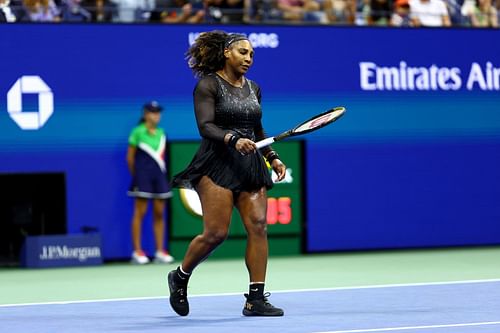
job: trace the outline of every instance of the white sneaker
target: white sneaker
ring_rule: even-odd
[[[157,251],[155,255],[154,263],[171,263],[175,261],[174,257],[170,255],[167,251]]]
[[[134,251],[132,254],[131,262],[134,264],[139,264],[141,265],[146,264],[150,262],[149,258],[147,257],[143,251]]]

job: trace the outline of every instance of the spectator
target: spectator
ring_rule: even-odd
[[[10,0],[0,0],[0,22],[8,22],[13,23],[11,22],[16,22],[16,18],[15,14],[10,7]]]
[[[409,14],[410,13],[409,0],[396,0],[394,4],[394,10],[390,20],[390,26],[406,27],[411,26],[411,22]]]
[[[116,5],[111,2],[112,1],[106,0],[83,0],[82,5],[91,15],[91,20],[94,22],[111,22],[116,15]]]
[[[279,0],[245,0],[245,8],[247,16],[244,16],[244,20],[248,18],[248,22],[264,22],[268,23],[277,21],[278,22],[282,22],[283,17],[282,12],[278,7],[277,2]]]
[[[469,12],[468,11],[468,16],[473,27],[489,27],[498,28],[498,14],[496,8],[492,4],[491,0],[475,0],[475,6],[471,8]]]
[[[244,0],[206,0],[205,4],[207,8],[208,15],[210,19],[216,22],[225,23],[241,23],[243,22],[245,2]]]
[[[16,22],[26,21],[23,19],[26,14],[25,8],[24,8],[23,4],[23,0],[10,0],[9,8],[10,8],[13,14],[16,18]]]
[[[320,5],[316,0],[278,0],[277,4],[277,8],[281,10],[283,19],[287,21],[298,22],[321,22],[321,18]]]
[[[356,9],[356,0],[325,0],[323,3],[323,7],[327,17],[328,23],[333,24],[354,24]]]
[[[164,23],[199,23],[204,21],[205,17],[205,12],[203,3],[197,1],[195,2],[191,2],[188,0],[168,0],[163,2],[163,7],[164,9],[161,14],[161,21]]]
[[[35,22],[60,22],[60,13],[59,9],[56,5],[53,0],[24,0],[23,3],[26,13],[24,20]]]
[[[152,13],[155,9],[155,0],[111,0],[117,7],[117,14],[114,20],[120,22],[125,22],[129,23],[134,22],[149,21],[150,17]]]
[[[81,0],[64,0],[61,6],[61,16],[63,21],[68,22],[86,22],[91,21],[91,13],[81,6]]]
[[[497,17],[498,17],[497,21],[500,22],[500,0],[495,0],[494,2],[494,6],[497,12]]]
[[[464,0],[442,0],[444,1],[447,8],[449,17],[450,17],[451,25],[456,26],[460,26],[464,25],[465,21],[465,19],[461,12],[461,7],[463,6]]]
[[[359,0],[356,6],[356,11],[355,24],[361,26],[366,25],[368,24],[368,20],[370,13],[370,0]]]
[[[410,0],[410,16],[413,26],[420,27],[420,26],[427,27],[439,27],[444,26],[446,27],[451,26],[451,22],[446,5],[442,0]]]
[[[140,5],[137,11],[136,12],[136,20],[140,22],[145,22],[150,21],[152,20],[152,16],[156,11],[156,1],[154,0],[140,0]]]
[[[496,0],[494,2],[496,3],[496,7],[494,4],[494,6],[497,12],[497,22],[500,22],[500,0]]]
[[[388,0],[370,0],[370,13],[368,16],[368,25],[374,25],[387,26],[389,23],[392,11]]]

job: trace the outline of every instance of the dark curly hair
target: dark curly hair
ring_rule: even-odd
[[[210,73],[212,73],[223,68],[226,60],[224,54],[224,49],[230,46],[233,42],[244,39],[247,39],[245,35],[237,34],[229,34],[220,30],[215,30],[213,31],[201,33],[190,47],[186,53],[186,57],[189,66],[197,77],[202,77]]]

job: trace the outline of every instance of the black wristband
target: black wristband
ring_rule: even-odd
[[[237,134],[231,134],[233,135],[229,138],[228,142],[228,146],[235,148],[237,142],[241,137]]]
[[[271,163],[272,165],[272,163],[275,159],[279,159],[280,158],[278,154],[274,151],[269,152],[266,156],[266,158],[270,165]]]

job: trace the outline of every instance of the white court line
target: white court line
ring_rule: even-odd
[[[369,285],[365,286],[342,287],[324,288],[301,289],[273,291],[273,293],[280,293],[301,292],[322,291],[345,290],[369,289],[386,288],[409,287],[429,286],[440,285],[470,284],[483,283],[491,283],[500,282],[500,279],[480,279],[478,280],[466,280],[456,281],[434,282],[415,283],[397,284]]]
[[[152,300],[159,299],[166,299],[168,296],[153,296],[151,297],[137,297],[127,298],[105,299],[88,300],[64,301],[38,302],[30,303],[6,304],[0,304],[0,308],[15,307],[31,306],[48,305],[56,305],[75,304],[94,303],[109,302],[132,301]]]
[[[373,289],[384,288],[411,287],[429,286],[440,285],[471,284],[500,282],[500,279],[481,279],[479,280],[465,280],[457,281],[439,282],[417,283],[396,284],[374,285],[361,286],[343,287],[321,288],[300,289],[286,290],[277,290],[271,292],[275,293],[313,292],[344,290]],[[80,300],[41,302],[28,303],[0,304],[0,308],[28,306],[49,305],[75,304],[84,303],[118,302],[123,301],[137,301],[148,300],[165,299],[169,296],[153,296],[149,297],[116,298],[110,299]],[[233,292],[231,293],[201,294],[199,295],[190,295],[189,298],[202,297],[231,296],[243,294],[241,292]]]
[[[465,323],[452,324],[434,325],[417,326],[397,327],[380,328],[364,329],[346,330],[334,331],[330,331],[314,332],[317,333],[360,333],[375,332],[398,331],[408,330],[423,329],[445,328],[456,327],[480,326],[493,325],[499,325],[500,321],[496,321],[494,322],[487,322]]]

